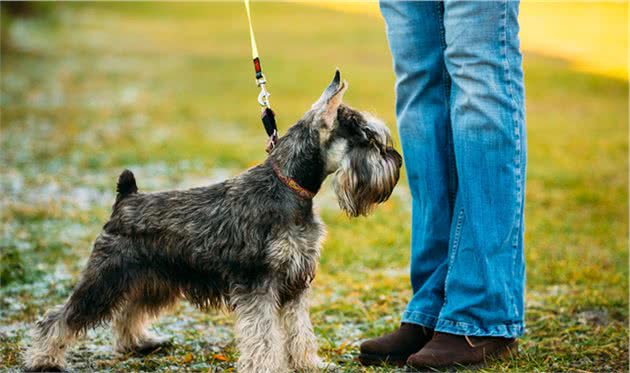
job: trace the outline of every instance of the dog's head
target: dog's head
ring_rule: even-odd
[[[319,134],[319,144],[325,167],[326,174],[334,174],[333,185],[340,207],[351,216],[367,215],[375,205],[388,199],[399,179],[399,171],[403,161],[400,155],[394,148],[389,129],[382,121],[367,113],[360,112],[342,103],[343,96],[348,88],[348,82],[341,80],[340,73],[337,69],[333,80],[307,114],[311,128]]]

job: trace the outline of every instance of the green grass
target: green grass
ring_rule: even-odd
[[[197,186],[235,174],[264,159],[264,135],[259,118],[243,4],[118,3],[57,5],[51,17],[14,20],[11,25],[11,47],[1,55],[1,119],[0,154],[2,282],[0,289],[0,369],[17,369],[30,325],[46,308],[64,301],[89,253],[90,244],[109,214],[116,175],[127,166],[135,171],[144,190]],[[628,169],[628,83],[571,71],[563,61],[525,54],[529,154],[526,217],[526,251],[528,268],[527,329],[519,357],[488,363],[485,371],[626,371],[628,363]],[[368,218],[349,220],[338,209],[329,191],[316,198],[329,231],[313,293],[312,317],[320,341],[321,353],[347,371],[362,370],[353,360],[361,340],[394,329],[411,293],[408,281],[410,195],[403,180],[391,200]],[[339,65],[350,86],[346,102],[379,115],[394,129],[394,78],[381,20],[300,5],[264,3],[252,6],[258,41],[281,133],[310,107]],[[108,329],[93,331],[68,353],[72,370],[189,370],[232,369],[236,356],[229,316],[216,312],[199,312],[185,303],[156,323],[160,332],[175,336],[175,346],[144,358],[113,355]]]

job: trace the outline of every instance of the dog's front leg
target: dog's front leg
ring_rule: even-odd
[[[283,373],[288,371],[287,359],[284,348],[284,334],[281,326],[278,301],[272,288],[262,293],[255,292],[239,295],[237,299],[235,308],[236,320],[235,327],[238,340],[238,348],[240,352],[240,357],[237,364],[237,368],[240,373],[274,373],[278,372]]]
[[[300,371],[319,371],[326,367],[324,362],[318,357],[318,347],[317,342],[310,319],[308,311],[308,289],[295,299],[290,301],[282,308],[281,312],[283,324],[287,336],[286,345],[286,349],[289,356],[289,364],[292,369]]]

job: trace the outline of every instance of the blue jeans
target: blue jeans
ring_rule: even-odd
[[[525,187],[526,139],[524,120],[524,93],[522,63],[518,37],[518,2],[468,2],[447,0],[443,2],[399,2],[381,1],[381,10],[386,22],[388,39],[396,73],[396,109],[399,131],[412,199],[411,276],[413,295],[402,318],[403,322],[419,324],[446,333],[473,336],[518,337],[524,332],[524,300],[525,268],[523,246],[523,214]]]

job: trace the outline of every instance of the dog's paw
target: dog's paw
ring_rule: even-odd
[[[339,368],[335,363],[322,360],[320,360],[317,366],[318,371],[323,372],[338,372]]]
[[[141,354],[148,354],[158,349],[168,347],[172,345],[172,340],[168,337],[154,337],[144,341],[139,345],[135,347],[135,352]]]
[[[307,365],[298,366],[292,365],[292,371],[305,372],[313,373],[318,372],[335,372],[339,371],[339,367],[336,364],[319,359]]]
[[[170,337],[160,337],[152,335],[146,337],[139,343],[135,345],[131,346],[119,346],[115,349],[120,353],[124,354],[128,353],[132,353],[142,355],[146,355],[151,353],[159,349],[171,346],[172,342]]]
[[[26,372],[65,372],[65,370],[62,366],[52,365],[38,365],[36,366],[27,366],[23,367],[23,371]]]

